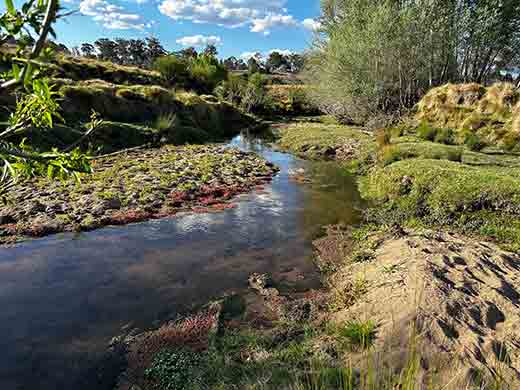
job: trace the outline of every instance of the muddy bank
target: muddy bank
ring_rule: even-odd
[[[0,243],[4,244],[30,237],[39,237],[58,232],[91,230],[107,225],[119,225],[173,215],[181,211],[196,211],[220,210],[234,206],[228,202],[237,194],[249,191],[253,187],[267,182],[278,171],[274,166],[255,154],[215,145],[205,146],[168,147],[135,151],[94,161],[94,174],[84,177],[80,184],[70,181],[62,183],[54,180],[36,179],[24,182],[14,188],[9,203],[0,207]]]
[[[343,229],[330,229],[326,237],[316,241],[319,261],[334,269],[329,279],[336,308],[332,314],[332,321],[338,324],[352,323],[356,321],[373,326],[373,348],[368,352],[350,353],[343,363],[366,369],[368,363],[379,375],[388,371],[398,372],[410,368],[411,362],[417,362],[413,377],[416,388],[430,388],[427,384],[434,384],[434,388],[471,388],[475,386],[499,384],[500,388],[517,388],[520,383],[520,362],[518,333],[520,292],[520,255],[500,249],[497,245],[452,233],[433,231],[403,230],[397,226],[382,232],[371,232],[367,229],[350,232]],[[341,264],[345,247],[349,247],[350,254],[346,263]]]

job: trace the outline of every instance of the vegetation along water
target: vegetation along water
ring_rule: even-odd
[[[0,18],[0,299],[0,385],[1,389],[192,390],[220,389],[347,390],[519,389],[520,377],[520,0],[487,0],[342,0],[268,1],[164,0],[156,7],[162,18],[148,21],[148,2],[84,1],[77,2],[4,0]],[[301,47],[308,30],[306,50],[255,50],[254,45],[283,44],[298,36],[292,47]],[[73,34],[65,22],[79,16],[93,25]],[[244,54],[229,52],[243,46],[248,37]],[[202,32],[180,38],[183,31]],[[307,17],[312,6],[320,12]]]

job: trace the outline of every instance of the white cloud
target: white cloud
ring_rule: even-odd
[[[217,36],[210,36],[197,35],[193,36],[187,36],[176,40],[177,43],[183,46],[191,46],[200,47],[209,45],[213,45],[218,46],[222,44],[222,39]]]
[[[269,34],[271,28],[278,26],[294,26],[298,24],[296,20],[290,15],[271,14],[260,19],[256,19],[252,20],[253,26],[252,24],[251,31],[254,32],[261,32],[265,34]]]
[[[102,24],[105,28],[112,29],[119,29],[123,30],[132,29],[143,30],[147,26],[143,23],[139,23],[141,16],[125,12],[124,8],[117,5],[111,4],[104,0],[82,0],[79,5],[79,9],[82,14],[93,17],[94,20]]]
[[[161,0],[159,7],[160,12],[168,16],[177,21],[187,20],[196,23],[208,23],[233,28],[247,25],[251,27],[251,31],[260,33],[269,34],[271,28],[281,26],[294,26],[299,23],[290,15],[285,7],[287,0]]]
[[[316,31],[320,29],[321,25],[321,23],[320,22],[313,19],[308,18],[303,20],[302,25],[307,29],[311,31]]]

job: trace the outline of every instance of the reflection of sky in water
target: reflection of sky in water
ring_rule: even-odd
[[[253,149],[280,167],[282,172],[265,189],[239,197],[236,208],[220,213],[179,215],[173,218],[120,227],[110,227],[87,233],[59,235],[22,244],[15,248],[0,249],[0,346],[0,388],[8,390],[35,389],[90,389],[103,390],[94,380],[96,376],[90,371],[112,336],[117,335],[121,327],[128,324],[142,328],[155,326],[160,322],[222,293],[247,288],[247,276],[253,272],[285,272],[296,268],[306,275],[308,285],[315,285],[318,278],[311,260],[312,250],[311,239],[324,223],[355,221],[358,214],[353,208],[360,205],[352,178],[343,174],[331,164],[308,164],[282,153],[277,153],[257,143],[251,145],[238,138],[232,143],[245,149]],[[303,186],[289,181],[287,171],[302,166],[315,171],[320,178],[315,186]],[[320,187],[320,180],[333,187]]]

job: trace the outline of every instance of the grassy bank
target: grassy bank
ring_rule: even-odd
[[[269,179],[277,170],[258,156],[215,145],[206,146],[166,147],[159,149],[143,149],[95,160],[93,175],[85,176],[80,184],[71,181],[61,182],[50,179],[33,179],[20,183],[13,188],[9,204],[0,206],[0,241],[6,243],[29,237],[37,237],[59,232],[89,230],[108,225],[118,225],[171,215],[184,210],[207,211],[223,209],[233,206],[229,202],[235,194],[245,192]]]
[[[363,166],[370,163],[373,158],[375,149],[375,143],[371,134],[364,131],[362,128],[350,127],[339,125],[330,117],[318,117],[309,122],[307,117],[303,121],[280,127],[278,143],[282,148],[303,158],[310,159],[329,159],[344,163],[354,169],[359,169]]]

